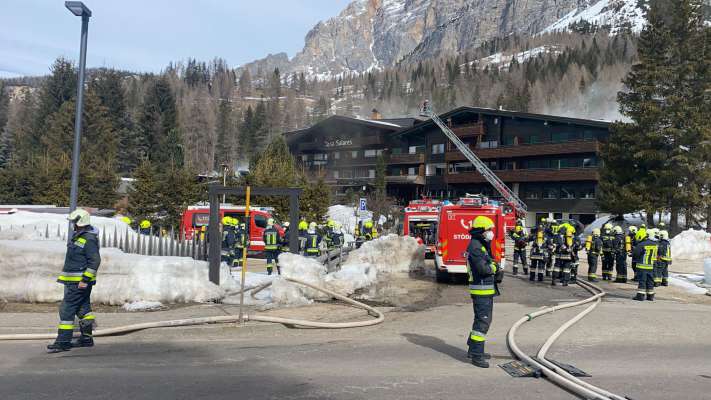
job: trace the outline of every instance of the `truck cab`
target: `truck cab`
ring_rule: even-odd
[[[466,252],[471,239],[469,231],[470,222],[478,216],[486,216],[492,219],[495,225],[494,232],[494,238],[491,243],[491,247],[494,259],[503,269],[505,261],[505,236],[507,225],[504,214],[503,207],[497,203],[491,203],[485,196],[471,195],[460,199],[455,204],[443,205],[440,209],[438,219],[437,238],[435,258],[436,282],[444,283],[450,281],[450,274],[468,274]]]
[[[436,235],[439,218],[439,212],[441,205],[440,200],[425,199],[411,201],[405,209],[404,215],[403,230],[404,235],[416,238],[425,248],[425,256],[430,257],[434,255],[436,248],[437,237]]]

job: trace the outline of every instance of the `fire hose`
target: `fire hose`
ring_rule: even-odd
[[[507,335],[508,346],[513,354],[528,365],[540,370],[544,376],[554,383],[586,399],[613,400],[625,400],[625,397],[617,395],[579,379],[546,359],[546,354],[552,345],[565,331],[592,311],[601,302],[601,298],[606,294],[601,288],[590,283],[577,280],[577,284],[592,294],[589,298],[579,301],[546,308],[526,315],[519,320],[512,326]],[[515,339],[515,335],[518,328],[525,323],[537,317],[564,309],[583,305],[590,303],[594,303],[561,326],[541,347],[535,360],[524,353],[518,346]]]
[[[384,319],[384,314],[375,308],[362,303],[335,292],[294,278],[283,277],[288,281],[305,286],[324,293],[366,311],[376,319],[350,322],[322,322],[269,316],[256,314],[252,315],[245,315],[245,320],[284,324],[294,326],[329,329],[340,329],[370,326],[382,323]],[[93,336],[98,337],[124,334],[154,328],[177,327],[217,323],[232,323],[239,322],[239,316],[235,315],[218,316],[151,322],[116,327],[98,330],[94,332]],[[0,335],[0,341],[7,340],[47,340],[56,338],[56,333],[49,334],[12,334]],[[262,285],[260,291],[267,286]]]

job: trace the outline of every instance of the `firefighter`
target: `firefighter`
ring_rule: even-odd
[[[563,286],[567,286],[570,280],[572,263],[573,263],[573,233],[574,229],[569,224],[563,224],[558,227],[558,231],[556,244],[555,255],[556,256],[551,285],[556,286],[556,276],[557,274]]]
[[[659,235],[658,256],[658,261],[657,265],[658,267],[657,274],[655,274],[655,286],[658,281],[661,286],[668,286],[668,268],[672,263],[671,244],[669,240],[669,235],[666,230],[662,230]]]
[[[546,244],[543,225],[540,225],[536,232],[535,237],[532,241],[532,245],[530,253],[531,265],[529,280],[533,282],[537,275],[538,282],[543,282],[546,268]]]
[[[468,355],[471,359],[472,364],[481,368],[488,368],[489,364],[487,360],[491,356],[484,352],[486,338],[493,316],[493,297],[498,294],[497,282],[500,282],[503,276],[503,272],[492,258],[491,243],[494,237],[494,222],[487,216],[478,216],[470,224],[471,239],[467,251],[467,264],[469,283],[469,291],[473,302],[474,320],[467,342],[468,346]]]
[[[627,235],[629,238],[632,250],[636,246],[637,242],[636,241],[636,235],[638,230],[636,226],[633,225],[628,228],[628,233]],[[632,258],[630,264],[633,271],[633,276],[632,281],[637,281],[637,277],[636,264],[635,260]],[[632,256],[632,251],[628,251],[628,256]]]
[[[284,230],[284,234],[281,238],[280,243],[280,252],[282,253],[286,253],[290,251],[290,242],[289,244],[290,236],[289,229],[290,225],[290,221],[289,223],[288,221],[283,224]]]
[[[627,255],[631,250],[631,242],[629,236],[625,235],[623,229],[619,226],[614,226],[615,239],[614,241],[615,255],[616,273],[615,282],[620,283],[627,283],[627,265],[626,263]]]
[[[579,267],[580,261],[579,252],[582,248],[582,244],[576,230],[574,226],[567,223],[569,231],[572,236],[572,243],[571,254],[572,258],[571,269],[570,282],[573,283],[577,282],[577,278]]]
[[[232,276],[236,276],[237,272],[242,269],[244,253],[249,247],[249,235],[247,231],[245,223],[240,223],[236,220],[234,221],[235,227],[235,235],[234,252],[235,256],[232,261],[232,264],[230,270]]]
[[[152,225],[150,221],[146,219],[145,219],[140,222],[139,227],[139,233],[145,235],[150,235],[151,233],[151,227]]]
[[[633,299],[639,301],[644,301],[646,296],[646,300],[653,301],[655,292],[654,287],[653,269],[658,253],[658,244],[649,238],[646,230],[639,229],[636,236],[637,244],[633,250],[633,258],[636,262],[638,274],[638,290],[636,295]]]
[[[657,260],[656,259],[652,273],[654,285],[654,287],[658,287],[661,283],[661,279],[659,262],[659,258],[660,252],[658,248]],[[652,228],[647,230],[648,238],[659,245],[659,235],[660,231],[656,228]]]
[[[267,222],[267,228],[263,231],[264,250],[266,261],[266,266],[268,275],[272,275],[274,266],[276,266],[278,275],[281,272],[278,264],[278,258],[280,238],[279,233],[274,226],[274,220],[270,217]]]
[[[299,223],[298,226],[299,248],[299,254],[303,254],[305,250],[306,240],[307,236],[308,224],[305,220],[302,219]]]
[[[130,227],[131,226],[133,222],[131,218],[127,216],[123,216],[119,219],[123,222]]]
[[[597,268],[598,258],[602,250],[601,230],[597,228],[592,230],[592,234],[586,239],[585,248],[587,253],[588,269],[588,281],[593,282],[597,282]]]
[[[324,236],[323,236],[326,243],[326,246],[329,251],[333,248],[333,237],[334,233],[335,223],[336,222],[331,219],[327,220],[326,228],[324,232]]]
[[[615,238],[612,224],[607,223],[603,226],[601,238],[603,243],[602,254],[602,274],[603,280],[612,280],[612,271],[614,267],[615,255],[615,248],[614,244]]]
[[[317,226],[315,222],[311,222],[309,225],[306,237],[305,254],[308,257],[316,257],[320,256],[320,249],[321,237],[316,231]]]
[[[552,229],[551,221],[547,220],[547,224],[545,229],[546,249],[546,271],[545,276],[548,277],[552,276],[553,266],[553,258],[555,250],[555,236]]]
[[[526,234],[522,226],[517,224],[513,231],[511,231],[511,237],[514,241],[513,268],[513,275],[517,275],[518,271],[517,262],[521,264],[523,268],[523,272],[526,276],[528,273],[528,266],[526,258],[526,250],[528,239]]]
[[[340,223],[336,222],[335,225],[334,229],[333,244],[334,248],[339,248],[343,247],[344,243],[344,235],[342,229],[342,227]]]
[[[363,233],[364,239],[365,241],[369,241],[374,239],[378,236],[377,230],[374,225],[372,220],[368,220],[364,222],[363,227]]]
[[[64,296],[59,308],[59,317],[58,334],[54,343],[47,346],[47,352],[52,353],[67,351],[74,347],[90,347],[94,345],[92,333],[95,317],[92,313],[90,297],[92,289],[96,281],[97,271],[101,262],[98,235],[98,230],[90,225],[90,215],[86,210],[77,209],[69,215],[68,219],[73,223],[74,231],[68,245],[63,269],[57,281],[64,285]],[[79,319],[79,326],[81,335],[77,340],[72,340],[75,316]]]
[[[236,239],[235,232],[235,223],[234,219],[228,216],[224,216],[222,220],[222,232],[221,255],[221,261],[226,262],[230,267],[233,263],[234,255],[234,247]]]

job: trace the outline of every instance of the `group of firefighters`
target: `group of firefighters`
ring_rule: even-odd
[[[543,281],[544,277],[551,277],[551,285],[555,285],[558,280],[565,286],[576,280],[579,264],[579,251],[584,249],[587,253],[588,269],[588,281],[598,282],[597,265],[601,258],[601,279],[612,281],[619,283],[627,283],[627,258],[631,256],[631,266],[634,273],[632,280],[638,282],[639,290],[635,299],[654,301],[654,287],[668,285],[668,268],[672,261],[669,235],[662,222],[657,228],[647,229],[645,225],[638,227],[631,225],[626,233],[621,227],[606,223],[602,229],[595,228],[582,245],[573,225],[543,218],[541,222],[531,234],[527,234],[525,228],[518,223],[510,234],[514,244],[513,266],[512,271],[516,276],[521,265],[525,274],[529,274],[529,281]],[[529,242],[531,246],[529,255],[530,261],[530,274],[526,255]]]

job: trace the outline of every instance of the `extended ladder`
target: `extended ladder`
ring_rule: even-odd
[[[472,164],[481,175],[509,202],[513,204],[517,212],[521,216],[525,216],[527,212],[527,206],[503,181],[490,170],[484,162],[480,160],[468,146],[460,140],[458,136],[439,118],[437,114],[433,112],[431,108],[425,105],[423,109],[423,114],[431,118],[444,133],[447,136]]]

